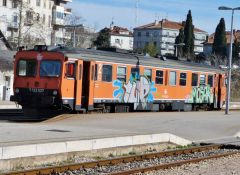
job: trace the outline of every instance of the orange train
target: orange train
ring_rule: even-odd
[[[146,110],[150,111],[169,110],[189,110],[202,108],[207,109],[221,108],[225,102],[226,86],[226,73],[215,67],[183,61],[173,60],[164,60],[157,58],[110,52],[86,49],[80,49],[61,46],[35,46],[33,50],[20,51],[15,55],[14,71],[14,94],[10,100],[14,101],[23,106],[24,113],[33,115],[33,111],[37,111],[36,114],[41,114],[49,110],[54,111],[68,110],[75,111],[83,111],[100,110],[104,112],[122,112]]]

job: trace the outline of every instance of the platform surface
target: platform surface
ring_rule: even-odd
[[[223,111],[217,111],[203,112],[148,112],[128,113],[106,114],[83,114],[75,115],[72,117],[68,116],[68,118],[42,122],[32,123],[19,123],[0,120],[0,146],[7,146],[22,145],[36,143],[58,142],[65,141],[80,140],[126,136],[165,133],[170,133],[189,140],[197,142],[208,140],[213,140],[234,138],[238,139],[240,128],[240,111],[230,111],[230,115],[225,115]]]

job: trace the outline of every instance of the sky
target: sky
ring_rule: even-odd
[[[225,20],[226,26],[226,30],[230,30],[231,24],[231,11],[218,10],[218,6],[225,6],[234,8],[236,7],[240,7],[240,0],[139,0],[138,21],[138,26],[145,25],[153,22],[157,19],[161,20],[161,19],[165,18],[171,21],[179,22],[185,20],[189,9],[192,12],[193,24],[195,27],[205,31],[210,34],[214,32],[219,21],[223,17]],[[133,30],[136,26],[136,0],[72,0],[72,3],[69,3],[68,7],[72,8],[73,15],[79,16],[84,20],[80,21],[85,25],[94,28],[98,31],[105,27],[109,27],[113,19],[115,25]],[[234,11],[234,29],[240,29],[240,11]]]

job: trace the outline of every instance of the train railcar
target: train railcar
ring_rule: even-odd
[[[87,49],[80,49],[61,46],[52,47],[42,46],[36,46],[34,49],[18,52],[15,57],[14,71],[14,94],[10,99],[21,105],[26,115],[35,113],[40,114],[47,113],[51,110],[53,112],[65,110],[86,112],[84,111],[98,110],[104,112],[125,112],[137,110],[154,111],[158,111],[167,109],[174,110],[185,110],[185,111],[202,108],[207,109],[221,108],[225,101],[226,85],[226,73],[217,68],[205,65],[175,60],[163,60],[159,58],[148,57],[102,51]]]

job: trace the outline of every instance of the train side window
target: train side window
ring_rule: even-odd
[[[75,76],[75,63],[67,63],[66,70],[66,77],[69,78],[74,78]]]
[[[127,71],[126,67],[118,66],[117,69],[117,80],[121,81],[126,82],[127,72]]]
[[[156,74],[155,83],[159,85],[163,85],[164,79],[164,71],[162,70],[156,70]]]
[[[92,81],[94,78],[94,66],[92,64],[92,68],[91,79]]]
[[[81,68],[82,70],[82,65],[80,63],[79,68],[79,80],[81,80],[82,71]]]
[[[206,75],[204,74],[200,74],[200,85],[206,85]]]
[[[131,74],[134,79],[136,77],[136,73],[139,77],[139,73],[140,71],[138,67],[132,67],[131,70]]]
[[[169,86],[176,86],[177,74],[175,71],[170,71],[169,76]]]
[[[191,85],[194,86],[198,86],[198,73],[192,73],[192,81]]]
[[[213,75],[208,75],[208,85],[211,87],[213,87]]]
[[[186,86],[187,82],[187,73],[183,72],[180,72],[180,78],[179,85],[182,86]]]
[[[98,64],[95,64],[95,79],[93,80],[97,81],[98,79]]]
[[[102,80],[102,81],[107,82],[111,82],[112,80],[112,65],[103,65]]]
[[[152,80],[152,69],[149,69],[145,68],[144,71],[144,75],[148,78],[151,83]]]

